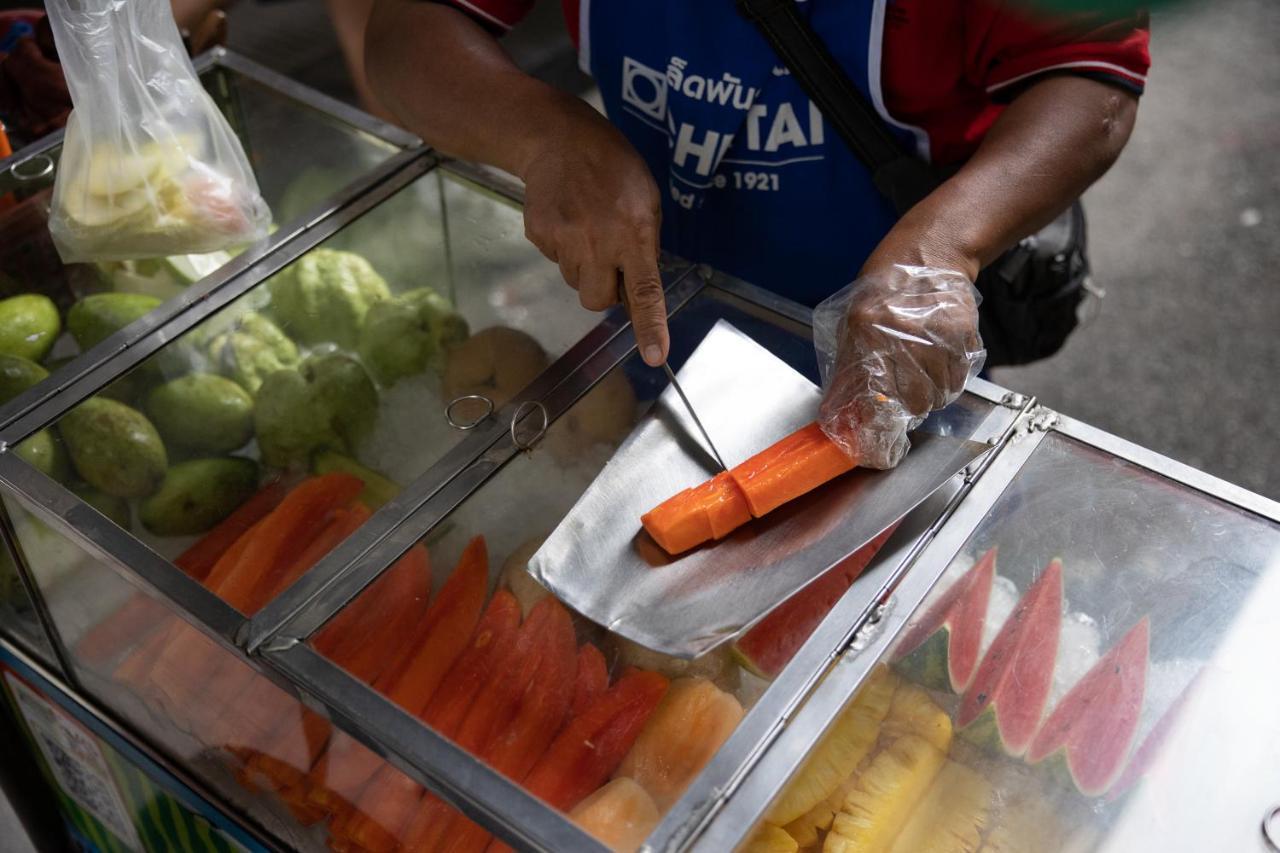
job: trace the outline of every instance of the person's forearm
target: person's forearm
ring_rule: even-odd
[[[1085,78],[1062,76],[1041,81],[1016,98],[996,122],[973,157],[960,170],[904,216],[869,259],[865,269],[871,272],[889,264],[902,263],[952,267],[974,279],[978,271],[1023,237],[1048,224],[1114,163],[1133,129],[1138,99],[1112,86]]]
[[[591,113],[590,107],[525,74],[514,64],[493,37],[459,11],[440,4],[398,0],[377,0],[370,18],[366,38],[366,72],[373,91],[398,120],[443,153],[489,164],[522,176],[529,159],[537,155],[537,148],[568,122]]]

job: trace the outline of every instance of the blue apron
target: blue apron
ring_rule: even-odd
[[[897,218],[875,189],[865,168],[834,133],[754,25],[736,13],[733,0],[581,0],[580,49],[583,67],[597,80],[608,116],[645,158],[663,196],[662,246],[665,250],[714,267],[810,306],[852,281],[862,264]],[[809,0],[798,5],[858,87],[885,115],[879,95],[879,67],[885,0]],[[919,129],[890,125],[906,149],[927,155],[927,140]]]

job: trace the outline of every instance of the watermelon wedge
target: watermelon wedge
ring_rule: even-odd
[[[1039,727],[1049,696],[1061,632],[1063,593],[1060,560],[1054,559],[1023,597],[1000,630],[963,695],[956,716],[956,727],[966,739],[981,745],[999,749],[1011,757],[1022,756]]]
[[[1120,798],[1137,784],[1147,774],[1161,750],[1167,737],[1175,727],[1199,680],[1200,672],[1196,675],[1164,712],[1134,752],[1121,775],[1108,792],[1108,800],[1115,800]]]
[[[736,641],[733,647],[736,656],[747,669],[763,678],[772,679],[778,675],[870,562],[896,528],[895,524],[787,600]]]
[[[1149,653],[1149,621],[1145,616],[1109,651],[1101,658],[1061,700],[1045,722],[1027,750],[1026,759],[1029,763],[1063,762],[1076,788],[1087,796],[1098,796],[1106,792],[1121,773],[1139,722],[1145,690]]]
[[[906,634],[898,646],[894,667],[906,678],[930,689],[963,693],[970,683],[977,667],[983,631],[995,573],[997,549],[992,547],[944,593]]]

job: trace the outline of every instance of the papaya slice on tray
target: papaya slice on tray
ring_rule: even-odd
[[[762,517],[782,505],[853,469],[857,462],[827,437],[816,421],[792,433],[729,471],[717,475],[702,485],[684,490],[656,507],[640,518],[645,530],[668,554],[676,555],[711,540],[721,539],[754,517]]]

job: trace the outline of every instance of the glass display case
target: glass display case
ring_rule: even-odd
[[[21,343],[0,337],[6,381],[0,391],[0,423],[6,423],[54,391],[59,384],[86,370],[248,266],[253,260],[328,215],[421,153],[421,143],[413,136],[312,91],[221,48],[197,59],[199,76],[240,141],[272,215],[273,233],[263,244],[236,251],[96,263],[62,264],[49,233],[46,221],[61,152],[61,132],[0,161],[0,298],[0,336],[8,329],[30,327],[36,331]],[[78,354],[102,345],[90,359],[76,359]]]
[[[1279,798],[1280,737],[1265,653],[1274,646],[1280,507],[1056,414],[981,379],[920,429],[990,447],[868,546],[812,568],[814,581],[752,628],[692,661],[656,653],[572,612],[534,582],[528,562],[667,389],[666,375],[640,361],[624,310],[590,315],[523,234],[519,189],[506,178],[434,154],[224,53],[204,62],[204,78],[242,136],[273,209],[295,217],[264,245],[250,249],[0,409],[0,526],[12,572],[0,562],[0,631],[127,737],[145,745],[255,835],[288,849],[765,850],[949,850],[1118,850],[1258,847]],[[676,370],[718,324],[727,324],[810,382],[817,382],[808,309],[709,270],[664,257],[662,269]],[[1243,783],[1205,791],[1204,775],[1229,769]],[[326,108],[291,125],[287,101]]]
[[[1039,408],[1028,415],[945,531],[913,565],[872,638],[853,646],[696,846],[708,850],[923,850],[1007,851],[1264,850],[1275,844],[1273,816],[1280,799],[1280,732],[1273,713],[1279,695],[1268,662],[1277,634],[1273,615],[1280,574],[1280,506],[1078,423]],[[911,603],[932,583],[933,587],[917,607]]]
[[[802,697],[849,633],[872,612],[878,590],[930,534],[965,489],[962,475],[905,519],[892,536],[884,535],[824,575],[786,626],[788,649],[766,661],[750,661],[746,643],[728,644],[690,661],[658,654],[578,616],[550,597],[527,572],[528,559],[583,493],[668,383],[664,374],[641,363],[629,335],[616,338],[512,427],[503,439],[338,579],[318,607],[299,614],[271,639],[266,656],[319,697],[333,717],[359,719],[358,730],[335,733],[313,750],[296,750],[267,739],[250,766],[294,815],[324,824],[331,847],[433,849],[437,843],[482,850],[491,834],[399,769],[383,763],[368,745],[438,782],[438,793],[467,809],[481,809],[519,838],[545,849],[573,849],[588,842],[573,827],[597,833],[599,843],[619,845],[618,838],[602,832],[601,815],[617,813],[635,845],[647,838],[655,850],[678,844]],[[804,373],[817,373],[803,311],[717,276],[687,297],[680,283],[671,293],[672,365],[678,368],[715,324],[726,321]],[[985,442],[998,442],[1018,414],[993,387],[981,382],[928,428]],[[608,746],[575,754],[574,746],[597,741]],[[462,780],[457,761],[473,766]],[[418,631],[396,630],[402,620]]]

